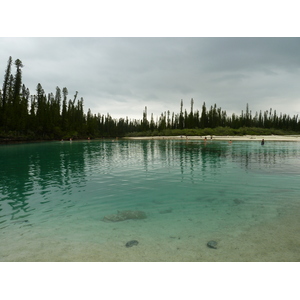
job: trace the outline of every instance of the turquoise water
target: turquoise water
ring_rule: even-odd
[[[267,142],[263,147],[256,141],[236,141],[231,144],[225,141],[210,141],[206,143],[199,140],[186,141],[180,140],[120,140],[116,141],[89,141],[37,143],[0,146],[0,239],[0,261],[300,261],[299,240],[300,184],[300,144],[295,142]],[[146,213],[146,219],[104,223],[103,217],[125,210],[138,210]],[[206,243],[214,239],[218,244],[218,249],[207,248]],[[139,244],[127,249],[124,244],[131,240],[138,240]]]

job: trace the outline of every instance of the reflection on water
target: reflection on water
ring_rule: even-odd
[[[85,187],[84,157],[85,154],[80,143],[76,144],[66,144],[48,143],[46,144],[32,144],[0,146],[1,160],[0,180],[1,206],[1,222],[3,223],[8,219],[21,221],[26,219],[36,210],[41,209],[41,205],[49,203],[46,210],[50,211],[57,201],[68,202],[69,200],[63,199],[63,195],[70,194],[74,191],[74,187]],[[56,198],[59,193],[60,197]]]
[[[138,175],[148,179],[143,185],[147,185],[149,181],[161,178],[162,173],[168,173],[171,179],[177,171],[180,171],[180,181],[188,180],[194,183],[200,180],[205,180],[217,175],[226,176],[223,172],[228,169],[228,164],[233,163],[246,171],[287,174],[298,174],[300,146],[296,143],[270,142],[264,146],[251,142],[239,142],[231,144],[224,142],[214,142],[204,143],[199,141],[149,140],[150,141],[88,142],[72,142],[0,146],[1,160],[0,178],[1,208],[1,224],[9,220],[19,220],[28,218],[33,211],[39,209],[50,211],[57,205],[68,207],[74,205],[71,196],[79,192],[86,191],[87,180],[92,180],[96,177],[100,184],[102,180],[110,186],[123,186],[135,172],[142,172]],[[121,179],[117,176],[123,172],[128,173],[128,177]],[[176,176],[175,181],[179,180]]]
[[[158,140],[122,140],[118,141],[101,141],[59,142],[0,146],[0,230],[18,227],[31,228],[43,224],[48,228],[49,232],[63,232],[64,226],[70,239],[70,232],[79,239],[94,239],[99,233],[99,222],[106,215],[113,214],[120,210],[132,209],[145,211],[148,216],[147,222],[166,222],[157,226],[162,228],[190,226],[191,230],[199,227],[199,223],[207,231],[222,228],[239,228],[246,224],[252,224],[279,215],[287,208],[299,208],[299,167],[300,147],[299,143],[285,142],[267,142],[263,147],[257,142],[235,142],[231,144],[227,142],[215,141]],[[185,222],[178,223],[183,218]]]

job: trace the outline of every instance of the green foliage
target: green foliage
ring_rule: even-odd
[[[16,73],[14,77],[11,73],[12,58],[10,57],[6,68],[2,90],[0,90],[0,139],[11,139],[36,140],[40,139],[99,138],[134,136],[206,136],[214,135],[219,136],[247,135],[294,134],[300,133],[300,123],[297,115],[292,117],[284,114],[278,114],[272,110],[256,113],[253,117],[247,103],[245,114],[242,110],[240,117],[234,114],[230,117],[220,108],[215,104],[208,109],[204,101],[202,111],[194,110],[194,102],[192,98],[190,112],[183,108],[183,99],[180,103],[180,111],[176,114],[169,111],[162,113],[155,123],[152,113],[149,123],[147,113],[147,106],[143,112],[141,120],[117,119],[112,118],[110,114],[104,115],[93,115],[89,108],[87,115],[83,110],[83,98],[77,100],[78,92],[76,91],[73,99],[68,99],[68,91],[65,86],[62,90],[57,86],[55,94],[50,93],[46,95],[40,83],[38,83],[35,95],[30,95],[29,91],[22,82],[22,63],[20,59],[15,60]]]
[[[193,129],[178,129],[158,131],[158,130],[153,131],[133,132],[126,134],[127,137],[158,136],[198,136],[202,137],[209,136],[233,136],[254,135],[292,135],[299,134],[299,132],[289,131],[280,130],[271,128],[271,129],[264,128],[250,127],[243,127],[236,129],[231,128],[227,127],[219,127],[215,128]]]

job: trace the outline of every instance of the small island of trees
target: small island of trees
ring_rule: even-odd
[[[300,132],[300,123],[296,114],[292,117],[286,114],[278,113],[274,110],[256,112],[253,116],[248,104],[239,116],[234,114],[230,116],[215,104],[207,108],[204,101],[201,112],[194,109],[194,102],[192,98],[189,112],[183,108],[183,100],[181,100],[179,113],[163,112],[155,121],[152,113],[149,122],[146,107],[140,120],[124,118],[116,119],[112,118],[110,114],[103,115],[99,114],[93,114],[89,108],[86,115],[83,109],[83,98],[78,99],[78,92],[70,99],[68,99],[69,93],[65,86],[62,90],[57,86],[55,92],[46,94],[39,82],[34,95],[30,94],[29,90],[22,82],[22,61],[18,59],[14,61],[15,71],[12,75],[13,59],[9,57],[5,72],[3,86],[0,92],[0,141],[6,141],[53,140],[75,138],[100,138],[134,136],[185,135],[221,135],[268,134],[296,134]]]

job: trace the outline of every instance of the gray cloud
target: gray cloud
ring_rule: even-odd
[[[79,97],[84,97],[85,111],[90,107],[93,113],[110,114],[115,117],[141,118],[144,107],[148,106],[148,112],[157,116],[167,110],[179,112],[181,99],[183,99],[186,109],[189,110],[191,97],[195,100],[194,108],[200,110],[204,101],[208,107],[215,104],[230,113],[240,113],[248,102],[252,112],[272,108],[291,115],[300,113],[300,87],[298,83],[300,76],[300,38],[295,38],[0,38],[0,66],[4,77],[8,57],[21,59],[24,65],[23,72],[23,81],[33,95],[37,84],[41,83],[46,93],[55,92],[56,86],[68,88],[71,99],[77,90]]]

